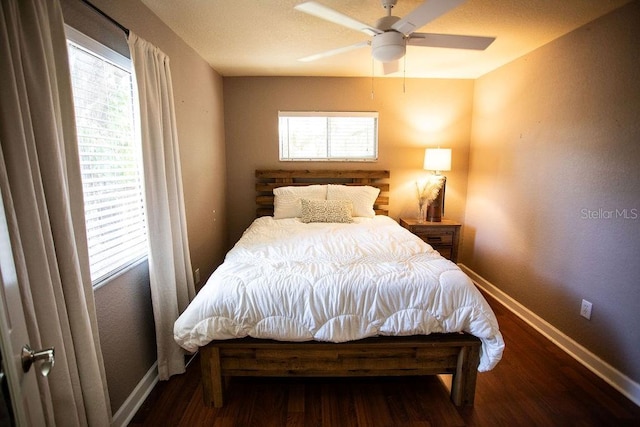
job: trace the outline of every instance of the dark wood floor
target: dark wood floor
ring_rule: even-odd
[[[230,382],[225,407],[217,410],[203,405],[198,361],[197,357],[184,374],[158,384],[131,422],[130,426],[373,426],[587,426],[640,426],[640,407],[635,405],[491,298],[487,298],[496,313],[506,344],[503,359],[493,371],[478,374],[475,407],[457,408],[450,402],[444,383],[438,377],[297,379],[235,378]]]

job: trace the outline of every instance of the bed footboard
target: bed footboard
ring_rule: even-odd
[[[402,376],[452,374],[451,399],[456,406],[473,405],[481,340],[469,334],[454,333],[404,337],[379,337],[344,343],[309,342],[295,343],[246,338],[226,341],[215,341],[200,349],[204,401],[208,406],[222,407],[224,403],[224,382],[231,376],[274,376],[279,377],[300,376],[315,377],[330,376],[334,377],[355,376]]]

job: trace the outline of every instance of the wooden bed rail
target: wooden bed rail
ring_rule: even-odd
[[[433,334],[425,336],[395,337],[378,337],[343,343],[311,342],[283,342],[248,338],[225,341],[215,341],[201,348],[201,364],[205,404],[221,408],[224,403],[224,385],[230,377],[237,376],[317,377],[330,376],[334,377],[357,376],[392,376],[452,374],[451,399],[456,406],[473,405],[479,360],[480,340],[472,335],[461,333],[447,334]]]

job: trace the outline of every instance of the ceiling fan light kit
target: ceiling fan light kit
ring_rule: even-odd
[[[379,19],[375,26],[368,25],[314,1],[309,1],[298,4],[295,9],[316,17],[366,34],[372,38],[368,41],[305,57],[301,61],[311,61],[343,53],[353,49],[371,45],[373,58],[385,64],[393,63],[405,56],[407,43],[413,46],[484,50],[493,42],[495,38],[487,37],[417,33],[413,31],[418,29],[464,2],[466,0],[429,0],[422,3],[405,17],[401,18],[391,15],[397,0],[380,0],[383,8],[387,10],[387,15]],[[398,67],[385,67],[390,71]]]
[[[404,36],[396,31],[389,31],[375,36],[372,41],[372,54],[373,58],[381,62],[390,62],[395,61],[401,58],[405,55],[406,48]]]

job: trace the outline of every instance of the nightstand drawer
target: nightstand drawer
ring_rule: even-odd
[[[446,232],[442,233],[436,232],[416,232],[415,234],[427,243],[431,245],[453,245],[453,232]]]
[[[452,258],[452,246],[446,247],[433,246],[433,248],[439,252],[441,256],[447,259],[451,260]]]
[[[435,222],[419,221],[415,219],[401,218],[399,220],[400,225],[404,227],[438,251],[443,257],[448,259],[457,263],[461,224],[454,221],[444,219],[440,222]]]

